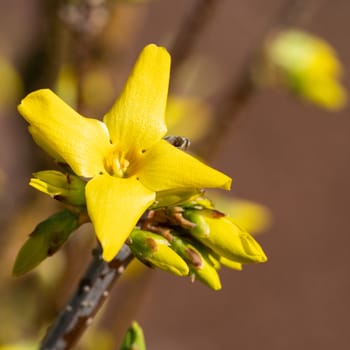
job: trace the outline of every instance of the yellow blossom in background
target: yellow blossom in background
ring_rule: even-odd
[[[71,65],[67,64],[63,64],[59,70],[57,79],[54,90],[62,99],[72,106],[76,106],[77,100],[77,91],[78,81],[75,70]]]
[[[21,79],[19,75],[14,67],[6,57],[0,56],[0,77],[1,75],[0,84],[0,108],[8,106],[15,103],[22,92],[23,88],[23,84]]]
[[[252,234],[256,234],[266,230],[270,227],[272,220],[272,215],[270,210],[265,206],[256,202],[244,199],[233,197],[235,198],[231,198],[227,196],[223,196],[213,192],[209,191],[210,198],[212,199],[216,206],[229,215],[234,218],[238,225],[246,230]]]
[[[96,110],[98,111],[105,108],[107,106],[113,101],[115,95],[115,91],[113,83],[110,72],[106,68],[96,66],[85,73],[82,83],[82,96],[85,106],[91,110],[95,111]]]
[[[202,138],[209,130],[210,124],[210,120],[212,112],[209,105],[202,99],[194,97],[174,96],[170,96],[168,100],[166,111],[166,119],[168,127],[168,131],[169,135],[174,135],[185,136],[193,142],[197,141]]]
[[[46,89],[33,92],[23,99],[18,108],[20,113],[30,124],[29,129],[36,143],[58,161],[67,163],[77,175],[88,180],[85,191],[87,209],[99,240],[103,248],[103,258],[109,262],[116,254],[145,210],[154,202],[157,192],[170,189],[215,187],[229,190],[231,182],[229,177],[211,168],[171,145],[162,139],[168,130],[164,121],[170,70],[170,56],[165,49],[152,44],[145,47],[141,53],[127,82],[120,96],[102,121],[83,117],[76,112],[51,91]]]
[[[114,92],[113,83],[109,71],[102,67],[95,66],[86,72],[82,78],[81,85],[82,95],[81,97],[84,107],[94,111],[103,109],[114,97]],[[64,64],[60,69],[54,91],[66,102],[70,105],[75,107],[77,105],[78,93],[77,95],[78,87],[78,79],[74,67],[68,64]]]
[[[275,84],[286,87],[296,94],[313,103],[321,107],[333,110],[339,109],[345,105],[347,98],[347,94],[340,81],[342,74],[342,66],[334,49],[324,40],[308,33],[298,30],[291,29],[279,32],[268,39],[264,51],[264,61],[257,73],[257,79],[261,83]]]
[[[37,349],[37,345],[33,343],[14,343],[16,344],[0,345],[0,350],[33,350]]]

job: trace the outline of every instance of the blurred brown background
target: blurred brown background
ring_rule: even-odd
[[[265,349],[274,350],[347,348],[350,341],[348,314],[350,310],[349,246],[350,168],[350,123],[349,108],[335,114],[325,112],[278,91],[260,92],[241,113],[237,122],[222,142],[212,164],[234,178],[232,194],[264,204],[271,209],[274,219],[272,229],[258,238],[270,258],[267,264],[248,266],[241,272],[222,270],[223,290],[215,293],[202,285],[161,272],[155,272],[145,290],[144,302],[133,317],[144,327],[148,348],[153,350],[198,349]],[[281,0],[223,0],[196,44],[194,52],[209,59],[215,63],[221,87],[225,85],[233,74],[238,74],[252,49],[258,45],[261,35],[285,2]],[[26,186],[30,174],[38,169],[33,161],[35,152],[25,128],[25,123],[14,113],[7,113],[0,121],[0,164],[8,180],[1,194],[2,222],[33,192]],[[125,77],[137,52],[148,42],[165,43],[178,28],[184,16],[195,2],[186,0],[177,1],[161,0],[139,5],[133,40],[127,46],[130,62],[125,58]],[[34,41],[42,19],[35,10],[39,1],[1,0],[0,5],[0,49],[19,64]],[[336,49],[348,75],[350,67],[350,3],[346,0],[313,1],[317,4],[302,27],[328,40]],[[9,276],[9,270],[0,274]]]

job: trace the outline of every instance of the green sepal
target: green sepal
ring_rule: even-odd
[[[217,211],[207,209],[205,210],[185,210],[183,214],[186,219],[194,223],[194,227],[190,229],[190,234],[196,239],[219,255],[231,260],[241,263],[264,262],[268,259],[262,249],[255,239],[247,232],[238,226],[232,219]]]
[[[29,237],[20,250],[16,258],[12,273],[16,276],[19,276],[31,270],[41,263],[43,260],[52,255],[61,248],[71,234],[79,225],[77,216],[68,210],[64,210],[51,216],[36,226],[34,230]]]
[[[155,209],[163,207],[176,206],[180,205],[185,202],[187,202],[199,196],[202,192],[202,190],[194,188],[181,188],[177,189],[172,189],[160,191],[156,192],[156,198],[155,202],[151,207],[151,209]]]
[[[146,350],[146,348],[143,331],[141,327],[139,326],[137,322],[134,321],[129,328],[126,333],[120,348],[120,350]]]
[[[64,203],[76,206],[84,206],[86,203],[85,192],[85,188],[86,182],[81,179],[77,176],[72,174],[64,173],[54,170],[48,170],[46,171],[41,171],[33,174],[33,178],[30,179],[29,185],[55,199]]]
[[[128,244],[135,256],[141,261],[149,265],[157,267],[163,270],[179,276],[186,276],[189,272],[189,268],[185,261],[173,250],[169,246],[169,242],[161,236],[144,230],[134,229],[129,236]]]
[[[214,206],[211,200],[208,198],[202,195],[193,198],[186,202],[181,205],[182,208],[187,209],[198,209],[196,210],[205,209],[214,209]]]

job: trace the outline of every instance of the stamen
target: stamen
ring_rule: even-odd
[[[113,151],[106,159],[105,164],[106,169],[110,175],[115,176],[121,177],[125,177],[126,175],[127,170],[130,164],[130,162],[125,158],[125,154],[121,152],[117,151]]]

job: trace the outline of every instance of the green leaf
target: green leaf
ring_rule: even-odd
[[[68,210],[64,210],[53,215],[44,221],[38,224],[18,253],[13,269],[13,275],[19,276],[31,270],[41,263],[43,260],[52,255],[61,248],[70,235],[79,225],[77,216]]]

